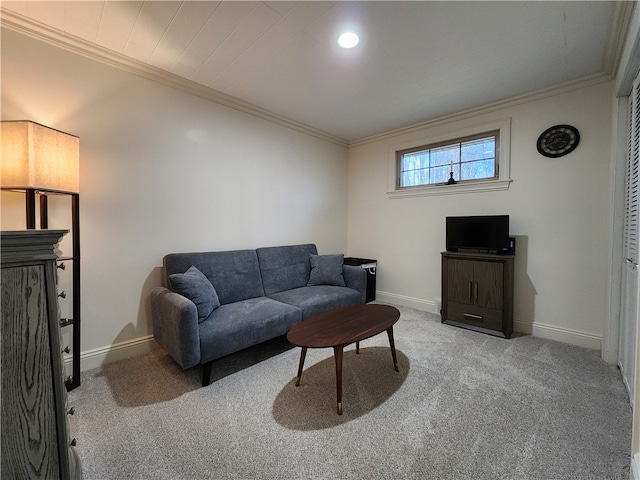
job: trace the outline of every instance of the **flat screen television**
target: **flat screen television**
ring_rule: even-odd
[[[509,215],[489,215],[487,216],[466,216],[446,217],[446,250],[455,252],[458,251],[466,251],[494,253],[507,253],[509,249]]]

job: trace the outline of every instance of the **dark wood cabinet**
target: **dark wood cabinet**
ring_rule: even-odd
[[[70,439],[68,417],[73,411],[67,403],[67,393],[63,376],[63,362],[60,335],[56,266],[56,246],[66,231],[56,230],[30,230],[26,231],[1,232],[1,271],[1,338],[2,342],[1,361],[1,466],[0,471],[3,478],[48,479],[81,479],[81,465],[74,449],[75,439]]]
[[[442,252],[442,306],[441,315],[443,323],[449,324],[506,338],[510,337],[513,331],[513,280],[514,256],[485,254],[450,252]]]

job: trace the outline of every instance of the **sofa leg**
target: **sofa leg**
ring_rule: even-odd
[[[210,379],[213,361],[210,361],[204,364],[203,365],[203,369],[202,386],[205,387],[209,385],[210,383]]]

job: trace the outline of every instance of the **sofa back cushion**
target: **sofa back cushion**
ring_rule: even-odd
[[[257,257],[255,250],[235,250],[235,251],[180,253],[169,254],[164,257],[164,265],[165,283],[169,285],[167,280],[169,275],[186,272],[192,265],[199,270],[208,278],[217,293],[221,304],[227,304],[256,297],[265,296]]]
[[[309,258],[310,254],[317,255],[317,249],[315,244],[298,245],[258,248],[256,251],[261,271],[264,290],[266,295],[270,295],[284,291],[306,286],[309,279],[310,271],[310,262]]]

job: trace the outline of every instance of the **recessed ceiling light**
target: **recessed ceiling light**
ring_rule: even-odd
[[[338,39],[338,43],[342,48],[349,49],[355,47],[359,43],[359,39],[358,35],[352,32],[345,32],[340,35]]]

